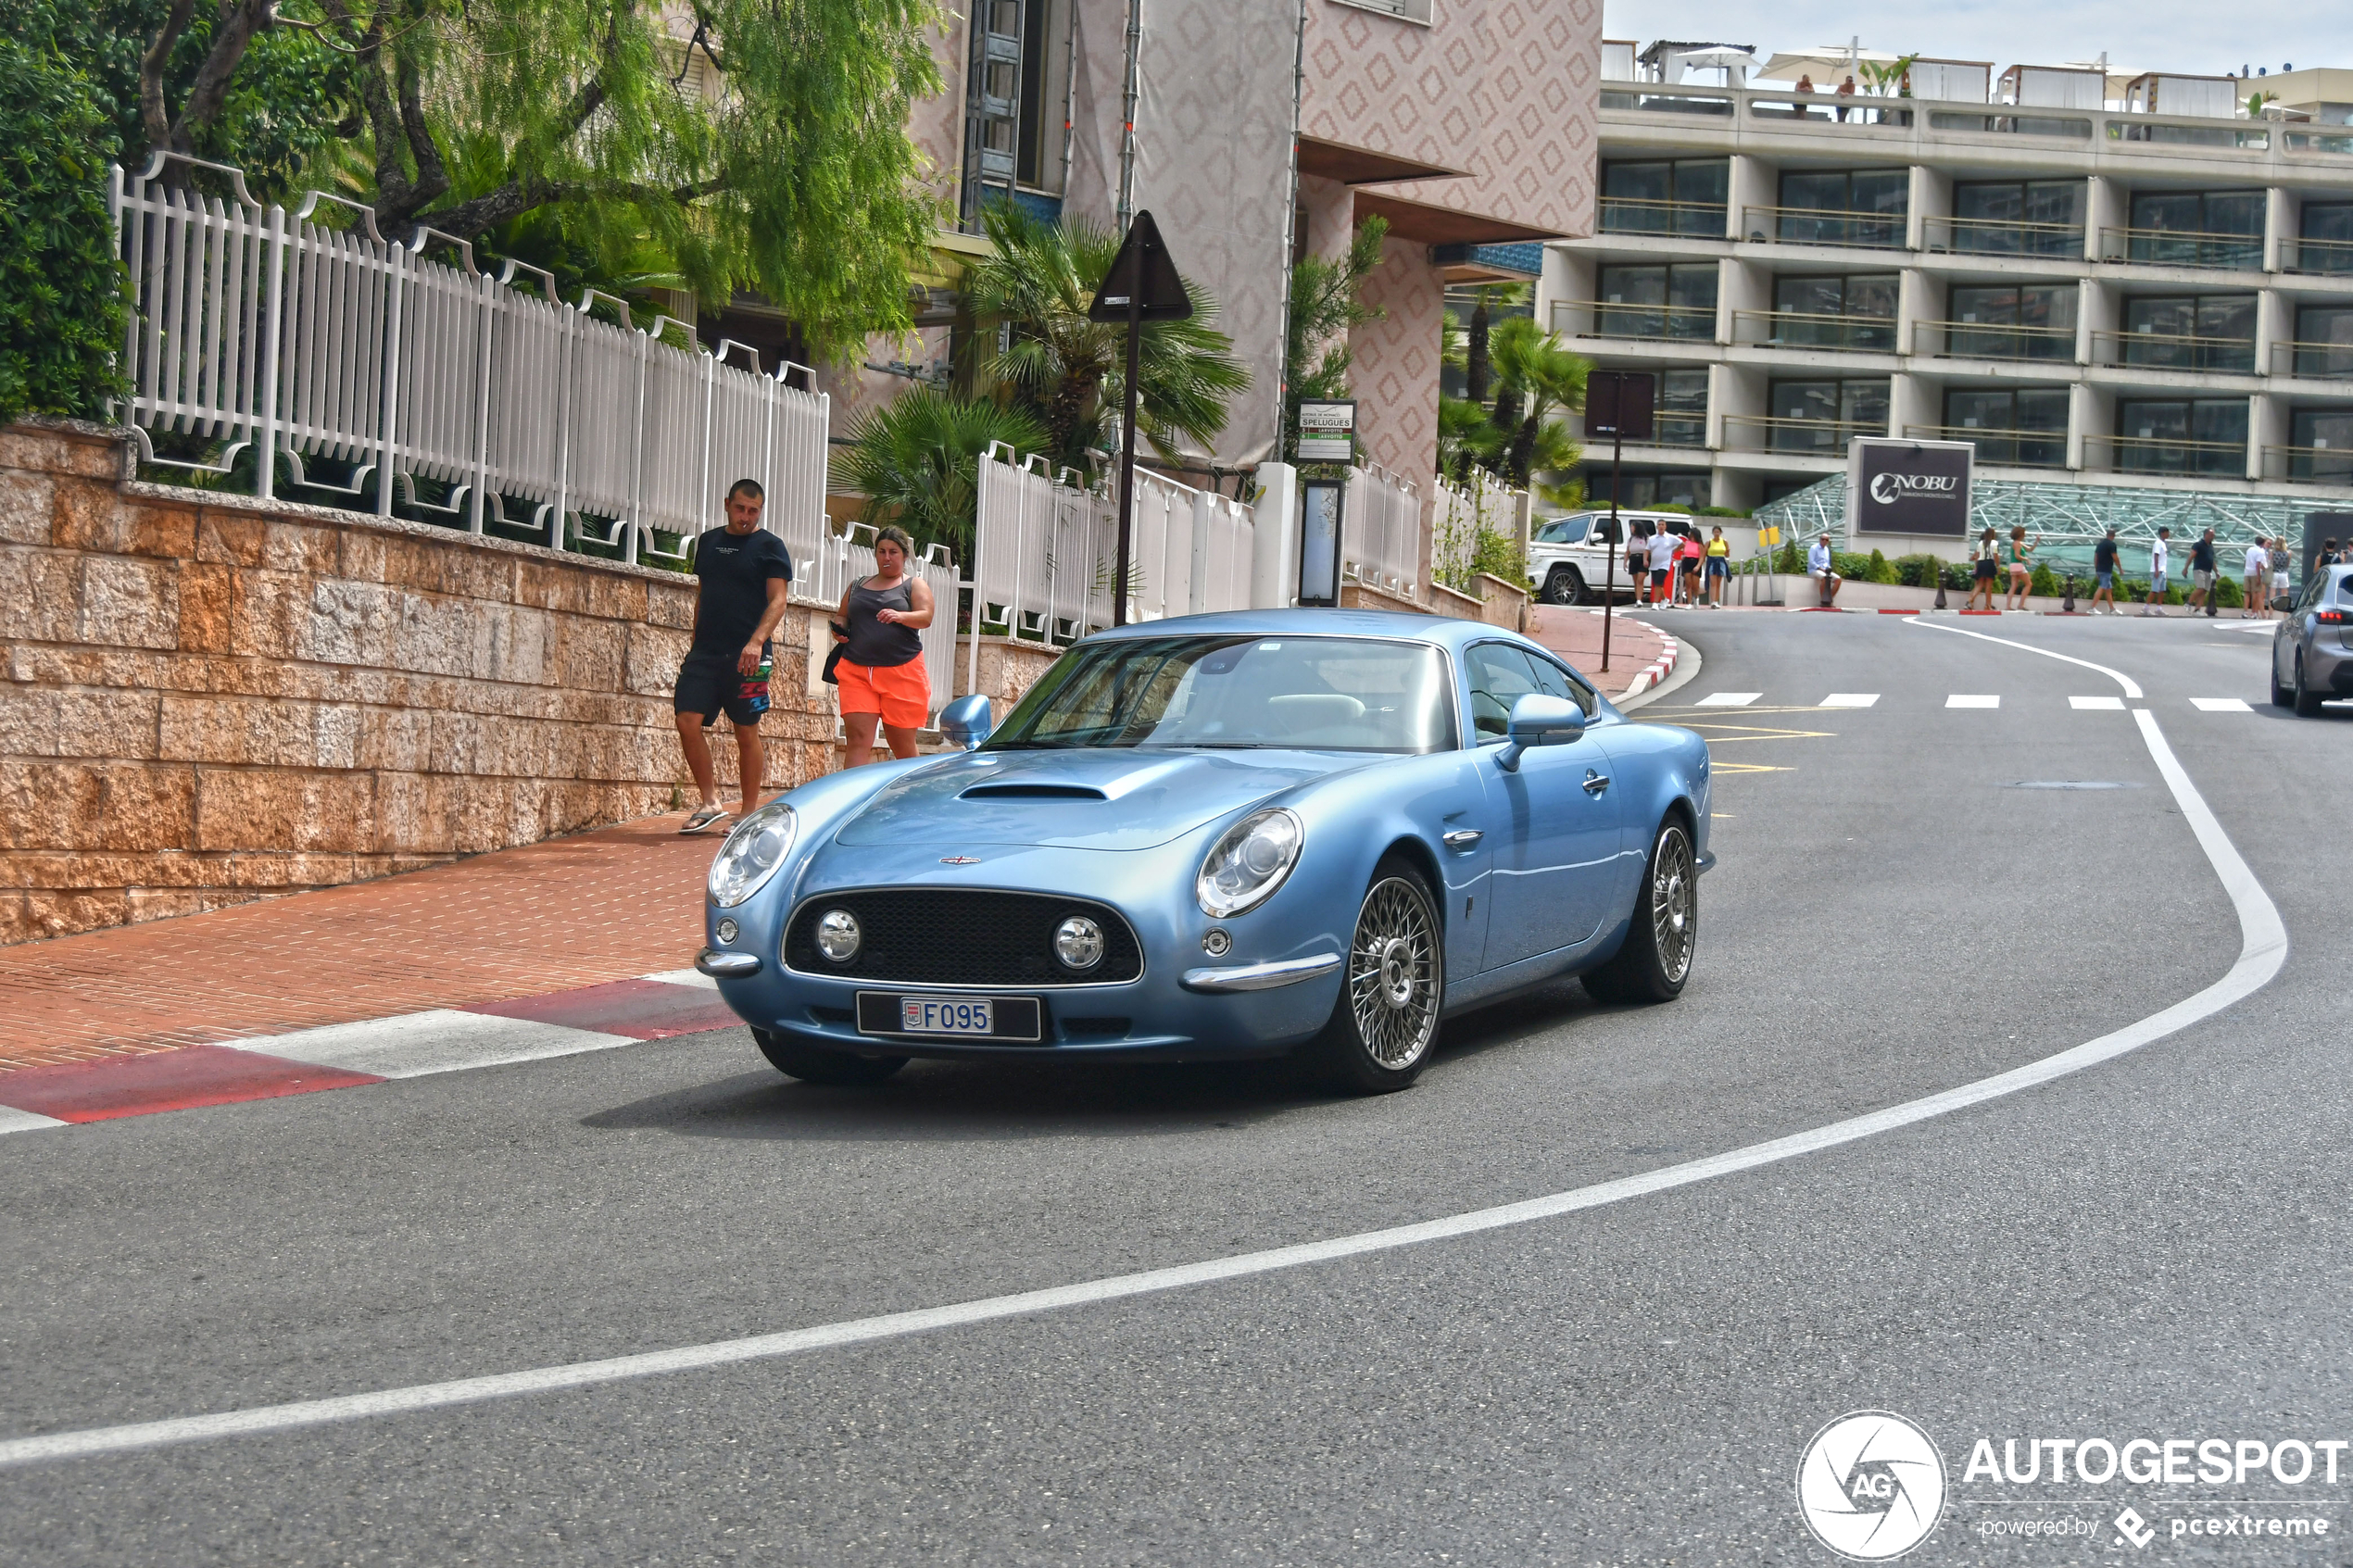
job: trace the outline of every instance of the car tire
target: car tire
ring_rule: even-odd
[[[1329,1022],[1304,1053],[1322,1079],[1347,1092],[1366,1095],[1394,1092],[1410,1086],[1434,1049],[1444,987],[1443,932],[1436,902],[1423,875],[1406,859],[1392,855],[1376,868],[1360,908],[1342,968],[1342,984]]]
[[[870,1057],[804,1045],[791,1037],[754,1028],[753,1038],[764,1057],[780,1073],[807,1083],[830,1085],[853,1085],[877,1084],[898,1073],[907,1063],[907,1057]]]
[[[1614,957],[1580,979],[1593,998],[1606,1002],[1666,1002],[1680,997],[1687,982],[1695,952],[1699,911],[1696,863],[1689,829],[1680,815],[1669,813],[1657,830],[1626,939]]]
[[[1553,568],[1547,577],[1542,595],[1543,602],[1564,606],[1582,603],[1587,596],[1587,589],[1579,572],[1567,564]]]
[[[2299,651],[2296,659],[2293,695],[2294,712],[2300,717],[2317,716],[2322,713],[2322,696],[2308,688],[2304,658]]]
[[[2270,661],[2270,701],[2274,708],[2286,709],[2292,706],[2292,696],[2280,681],[2277,669],[2275,651]]]

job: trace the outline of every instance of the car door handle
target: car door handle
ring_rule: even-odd
[[[1482,831],[1465,829],[1447,832],[1442,836],[1442,842],[1450,850],[1465,850],[1476,846],[1484,836]]]
[[[1582,786],[1587,793],[1597,797],[1607,789],[1611,782],[1609,776],[1600,774],[1595,771],[1588,769]]]

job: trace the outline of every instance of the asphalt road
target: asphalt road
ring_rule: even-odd
[[[2050,1486],[1963,1478],[1975,1438],[2353,1439],[2343,901],[2353,837],[2353,706],[2298,721],[2263,703],[2263,640],[2214,622],[2004,619],[1970,626],[2122,670],[2284,918],[2292,947],[2280,975],[2246,1002],[2120,1059],[2020,1095],[1787,1161],[1546,1221],[1220,1283],[762,1361],[272,1434],[0,1470],[0,1563],[1825,1563],[1793,1495],[1807,1438],[1843,1411],[1899,1411],[1937,1440],[1953,1500],[1912,1562],[2353,1562],[2353,1450],[2324,1481]],[[733,1030],[551,1061],[0,1138],[0,1438],[278,1403],[721,1340],[1305,1242],[1559,1192],[1798,1133],[2029,1063],[2160,1010],[2221,977],[2241,946],[2234,912],[2127,711],[2075,711],[2068,697],[2120,691],[2095,671],[1882,617],[1683,613],[1705,672],[1641,717],[1702,724],[1719,770],[1697,975],[1670,1007],[1604,1010],[1573,985],[1464,1020],[1413,1092],[1369,1101],[1316,1097],[1272,1069],[1003,1069],[918,1062],[880,1090],[818,1089],[780,1080]],[[2227,1514],[2328,1521],[2327,1537],[2171,1537],[2171,1523]],[[2074,1536],[1988,1535],[2027,1520],[2084,1522]],[[2110,1523],[2128,1503],[2158,1530],[2142,1549]],[[1693,707],[1720,690],[1763,693],[1747,709]],[[1879,693],[1870,709],[1819,709],[1829,692]],[[2253,712],[2198,712],[2190,697],[2242,696]],[[1999,695],[1998,709],[1946,709],[1949,694]]]

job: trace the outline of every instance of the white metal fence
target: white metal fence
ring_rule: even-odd
[[[1423,500],[1416,485],[1374,464],[1349,470],[1343,510],[1342,568],[1344,575],[1375,589],[1408,598],[1416,596],[1420,585]]]
[[[294,214],[252,201],[238,170],[207,164],[234,194],[227,200],[158,179],[169,157],[158,153],[140,176],[111,170],[110,201],[133,293],[122,369],[132,388],[123,410],[151,462],[226,472],[251,445],[258,494],[274,495],[281,458],[297,486],[372,498],[377,515],[411,511],[478,532],[530,532],[556,548],[586,539],[617,548],[624,560],[683,557],[686,539],[719,521],[720,495],[735,478],[758,478],[767,492],[766,521],[799,561],[814,566],[832,546],[824,512],[827,399],[773,377],[723,362],[749,348],[724,342],[717,356],[661,341],[678,323],[661,318],[639,331],[617,300],[620,326],[592,318],[593,292],[573,307],[557,301],[544,273],[537,296],[513,286],[516,262],[494,277],[475,270],[470,247],[421,228],[406,240],[384,240],[369,210],[312,192]],[[177,432],[222,445],[212,462],[156,456],[151,432]],[[314,220],[321,207],[348,209],[346,228]],[[446,247],[462,260],[454,268],[424,255]],[[347,470],[335,476],[307,471],[306,459]]]
[[[1459,488],[1441,479],[1437,482],[1431,521],[1431,579],[1469,592],[1480,535],[1487,534],[1524,543],[1528,518],[1527,493],[1475,477],[1471,485]]]

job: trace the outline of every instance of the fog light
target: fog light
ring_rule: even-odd
[[[1097,922],[1084,916],[1072,916],[1063,920],[1054,931],[1053,945],[1057,958],[1065,967],[1075,971],[1088,970],[1099,964],[1103,955],[1104,940],[1101,929]]]
[[[739,934],[739,928],[736,922],[732,919],[722,919],[716,926],[716,937],[722,945],[732,944],[736,940]]]
[[[837,909],[825,912],[817,922],[815,937],[818,947],[827,959],[837,963],[847,962],[856,955],[862,944],[862,935],[858,921],[849,910]]]
[[[1230,935],[1222,928],[1212,928],[1204,935],[1202,944],[1204,953],[1211,958],[1222,958],[1230,951],[1232,944]]]

